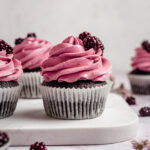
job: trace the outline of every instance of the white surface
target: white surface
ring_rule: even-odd
[[[100,145],[92,145],[84,146],[86,145],[78,146],[48,146],[48,150],[132,150],[131,140],[130,140],[126,142],[116,143],[117,144]],[[139,123],[139,128],[137,136],[135,139],[139,140],[148,139],[150,142],[150,117],[140,117],[139,119],[140,125]],[[135,106],[131,106],[131,107],[138,115],[138,110],[143,106],[150,106],[150,96],[142,96],[136,95],[135,98],[136,96],[137,105]],[[123,73],[120,72],[116,73],[115,74],[116,82],[116,86],[118,86],[121,82],[125,83],[126,86],[129,90],[129,82],[128,82],[126,74],[122,72]],[[29,150],[29,147],[12,147],[8,149],[11,150]]]
[[[77,36],[81,32],[85,30],[89,31],[98,36],[102,39],[106,48],[105,52],[105,56],[111,59],[113,65],[113,69],[127,70],[130,66],[130,59],[134,52],[134,48],[140,44],[142,40],[146,39],[150,39],[150,8],[150,0],[0,0],[0,38],[7,40],[11,44],[13,44],[14,39],[19,36],[25,36],[27,32],[36,32],[39,38],[44,38],[51,41],[54,44],[63,40],[67,36],[72,34]]]
[[[137,132],[138,122],[138,118],[136,115],[129,107],[120,96],[114,94],[110,94],[107,100],[106,108],[102,116],[98,118],[87,120],[60,120],[52,119],[46,116],[43,107],[42,100],[19,100],[16,112],[12,117],[6,119],[0,120],[0,129],[6,131],[9,135],[11,139],[12,145],[29,145],[36,141],[45,141],[47,145],[64,145],[97,144],[105,144],[119,142],[131,139],[135,137]]]

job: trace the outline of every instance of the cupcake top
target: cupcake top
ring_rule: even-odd
[[[150,43],[148,41],[144,41],[141,45],[140,47],[136,48],[136,54],[132,59],[132,64],[131,64],[134,70],[137,69],[143,71],[150,72]]]
[[[1,40],[0,41],[0,81],[15,81],[19,79],[19,78],[22,74],[22,69],[21,62],[18,60],[14,58],[12,53],[13,53],[12,49],[5,41]]]
[[[20,38],[16,39],[15,44],[16,44],[14,48],[14,57],[19,60],[21,61],[23,69],[31,69],[40,68],[43,61],[47,58],[52,47],[52,44],[49,42],[45,40],[42,40],[38,38],[36,38],[36,36],[33,32],[31,35],[31,33],[26,36],[28,37],[24,39]]]
[[[111,70],[112,66],[111,62],[102,56],[102,50],[101,48],[95,49],[91,47],[90,49],[85,48],[81,39],[71,36],[67,38],[61,43],[53,47],[51,51],[50,52],[49,58],[44,61],[42,65],[42,71],[41,73],[46,81],[48,82],[57,80],[59,82],[66,82],[70,83],[75,82],[81,80],[103,81],[107,80],[110,76],[111,74]]]

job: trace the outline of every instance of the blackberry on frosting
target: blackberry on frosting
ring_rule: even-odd
[[[36,37],[36,34],[34,33],[29,33],[28,32],[27,37]]]
[[[150,43],[147,41],[143,41],[142,43],[142,47],[148,52],[150,52]]]
[[[21,44],[24,40],[26,38],[32,37],[36,38],[37,37],[35,33],[27,33],[27,36],[24,38],[19,38],[15,39],[15,45]]]
[[[9,45],[3,40],[0,40],[0,51],[1,51],[5,50],[7,54],[12,54],[13,52],[13,48]]]
[[[97,52],[98,49],[101,49],[103,52],[104,48],[104,47],[102,43],[98,37],[94,36],[93,36],[88,32],[84,32],[79,35],[79,40],[80,38],[83,42],[83,44],[86,50],[88,50],[92,48]]]
[[[22,43],[24,39],[22,38],[17,38],[15,41],[15,45],[17,45]]]
[[[84,32],[80,34],[79,35],[79,39],[83,40],[89,36],[90,36],[92,35],[88,32]]]

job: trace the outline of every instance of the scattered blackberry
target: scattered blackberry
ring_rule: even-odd
[[[104,49],[104,47],[100,40],[96,37],[94,36],[89,36],[83,40],[83,44],[87,51],[88,50],[92,48],[97,51],[99,48],[103,51]]]
[[[145,117],[146,116],[150,116],[150,107],[142,107],[139,111],[140,116]]]
[[[143,41],[142,43],[142,47],[148,52],[150,52],[150,43],[147,41]]]
[[[136,105],[136,102],[134,97],[133,96],[129,96],[126,98],[126,102],[130,105]]]
[[[30,146],[30,150],[47,150],[46,145],[42,142],[36,142]]]
[[[7,50],[8,46],[8,45],[4,40],[0,40],[0,51],[5,50]]]
[[[83,40],[89,36],[90,36],[92,35],[88,32],[84,32],[79,35],[79,39]]]
[[[27,37],[36,37],[36,34],[34,33],[29,33],[28,32]]]
[[[0,147],[1,147],[7,143],[8,143],[9,139],[8,135],[4,132],[0,132]]]
[[[15,45],[17,45],[22,43],[24,39],[22,38],[17,38],[15,41]]]

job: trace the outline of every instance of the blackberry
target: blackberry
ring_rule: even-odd
[[[126,98],[126,102],[130,105],[136,105],[136,102],[134,97],[133,96],[129,96]]]
[[[9,45],[3,40],[0,40],[0,51],[5,50],[7,54],[12,54],[13,52],[13,48]]]
[[[17,38],[15,41],[15,45],[17,45],[22,43],[24,39],[22,38]]]
[[[90,36],[92,35],[88,32],[84,32],[79,35],[79,39],[83,40],[89,36]]]
[[[6,51],[7,54],[12,54],[13,53],[13,49],[9,44]]]
[[[7,143],[8,143],[9,139],[8,135],[4,132],[0,132],[0,147],[1,147]]]
[[[87,36],[89,37],[85,38],[84,37],[83,44],[86,50],[88,50],[92,48],[97,51],[99,48],[103,51],[104,50],[104,46],[103,45],[99,39],[100,38],[98,38],[94,36]]]
[[[146,116],[150,116],[150,107],[142,107],[139,111],[140,116],[145,117]]]
[[[4,40],[0,40],[0,51],[5,50],[7,50],[8,46],[8,45]]]
[[[148,52],[150,52],[150,43],[147,41],[143,41],[142,43],[142,47]]]
[[[36,34],[34,33],[29,33],[28,32],[27,37],[36,37]]]
[[[41,142],[36,142],[30,146],[30,150],[47,150],[45,143]]]

